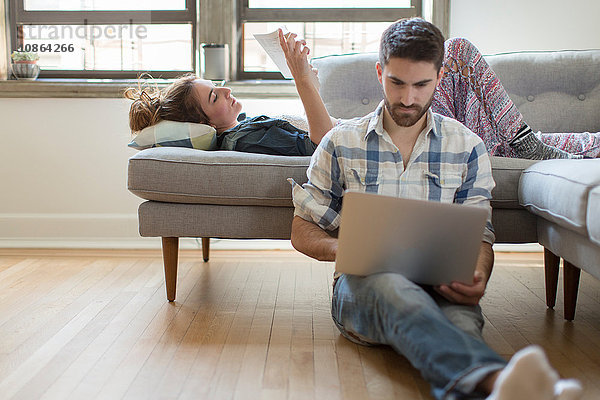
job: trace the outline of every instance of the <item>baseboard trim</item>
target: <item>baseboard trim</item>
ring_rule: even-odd
[[[125,238],[120,239],[116,238],[59,238],[51,240],[46,238],[28,239],[12,239],[0,238],[0,248],[57,249],[145,249],[161,249],[161,238],[140,238],[137,239]],[[211,249],[218,250],[291,250],[293,248],[289,240],[265,240],[253,239],[245,240],[223,239],[211,239]],[[179,247],[186,250],[201,249],[201,243],[200,239],[190,238],[181,238]]]
[[[28,239],[12,239],[0,238],[0,248],[29,248],[52,249],[137,249],[161,249],[161,238],[144,238],[140,237],[135,239],[129,238],[66,238],[50,240],[46,238]],[[245,240],[227,239],[211,239],[211,249],[220,250],[292,250],[293,248],[289,240],[274,240],[252,239]],[[528,244],[497,244],[493,246],[495,252],[525,252],[530,253],[543,252],[543,247],[535,242]],[[180,249],[201,249],[201,239],[189,238],[180,238]]]
[[[138,235],[137,214],[0,214],[0,248],[9,248],[86,249],[161,249],[161,238],[145,238]],[[211,248],[227,250],[286,250],[293,249],[289,240],[273,240],[251,239],[246,240],[232,239],[211,239]],[[543,252],[543,247],[536,243],[528,244],[494,244],[494,250],[500,252]],[[191,238],[180,238],[180,249],[201,249],[201,243],[199,239]]]
[[[492,245],[495,252],[521,252],[532,253],[543,252],[544,247],[537,243],[514,244],[501,243]]]

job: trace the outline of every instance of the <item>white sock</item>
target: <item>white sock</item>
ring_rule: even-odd
[[[487,400],[570,400],[578,399],[581,393],[581,386],[575,381],[561,381],[558,374],[550,365],[542,349],[537,346],[529,346],[515,354],[505,368],[499,375],[494,385],[494,389]],[[575,394],[575,397],[562,397],[568,394]]]
[[[572,379],[567,379],[561,380],[555,385],[555,400],[576,400],[580,398],[583,390],[579,381]]]

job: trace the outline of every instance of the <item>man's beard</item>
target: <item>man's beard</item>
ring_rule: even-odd
[[[390,104],[387,98],[384,98],[386,108],[394,121],[398,126],[406,127],[410,127],[416,124],[427,111],[432,103],[433,95],[424,106],[415,105],[407,106],[401,103],[394,104]],[[416,113],[404,113],[399,110],[400,107],[416,110]]]

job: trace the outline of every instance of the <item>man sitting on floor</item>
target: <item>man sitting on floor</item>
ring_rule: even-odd
[[[375,111],[367,116],[339,123],[324,137],[313,156],[307,173],[309,181],[302,186],[293,183],[293,198],[296,209],[292,229],[292,243],[297,250],[319,260],[335,261],[338,240],[330,233],[338,229],[343,192],[349,189],[415,199],[474,205],[487,208],[491,216],[490,197],[494,185],[488,153],[481,139],[455,120],[434,113],[429,109],[434,92],[443,74],[444,38],[437,28],[423,19],[398,20],[382,34],[377,72],[385,98]],[[381,273],[364,276],[336,274],[333,292],[332,316],[342,335],[357,344],[388,344],[409,360],[432,386],[432,392],[437,399],[482,398],[509,400],[577,399],[581,394],[581,386],[575,380],[560,380],[539,347],[533,346],[518,352],[508,363],[484,343],[482,336],[483,319],[479,303],[492,272],[494,235],[489,218],[483,237],[473,281],[432,287],[418,285],[395,273]]]

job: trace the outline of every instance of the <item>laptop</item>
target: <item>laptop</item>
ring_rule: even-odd
[[[347,192],[343,199],[336,260],[336,272],[358,275],[367,275],[380,272],[398,272],[415,283],[427,285],[447,284],[455,280],[471,284],[488,215],[488,209],[472,206],[407,199],[367,193]]]

